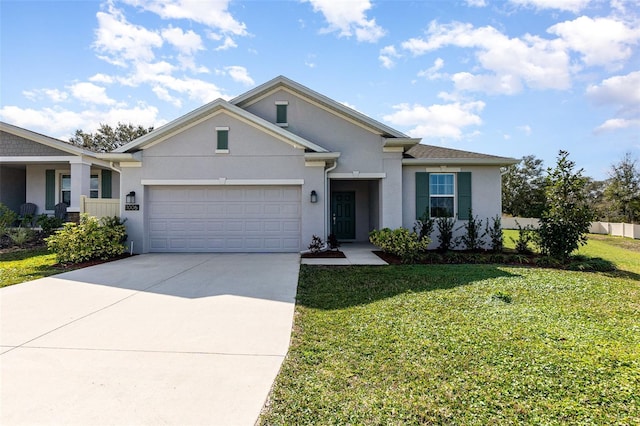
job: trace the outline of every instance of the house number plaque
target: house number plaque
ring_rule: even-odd
[[[139,204],[126,204],[125,207],[125,211],[139,211]]]

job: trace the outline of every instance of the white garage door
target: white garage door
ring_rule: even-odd
[[[299,186],[155,186],[149,188],[147,201],[148,217],[148,240],[151,252],[294,252],[300,250],[301,216],[301,192]]]

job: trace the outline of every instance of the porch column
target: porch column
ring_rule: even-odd
[[[383,165],[386,178],[381,180],[381,203],[382,211],[380,228],[386,227],[394,229],[402,226],[402,171],[401,154],[395,153],[385,153],[385,157],[383,160]]]
[[[71,198],[70,200],[71,204],[68,209],[68,212],[79,213],[80,211],[80,203],[82,195],[89,197],[90,195],[90,178],[91,164],[80,159],[70,161],[71,177]]]

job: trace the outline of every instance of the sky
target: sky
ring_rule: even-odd
[[[628,153],[640,160],[640,5],[637,0],[379,0],[292,0],[288,1],[192,0],[148,0],[66,1],[0,0],[0,120],[66,141],[78,128],[91,133],[102,123],[114,125],[119,122],[158,127],[218,98],[229,100],[277,76],[285,76],[428,144],[516,158],[531,154],[543,160],[546,167],[554,166],[559,150],[566,150],[584,174],[598,180],[606,178],[612,166]]]

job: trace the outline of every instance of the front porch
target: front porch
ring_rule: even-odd
[[[330,201],[329,212],[329,232],[335,235],[340,242],[369,242],[369,232],[375,229],[379,229],[382,223],[381,216],[382,212],[380,199],[381,185],[381,179],[330,179],[329,184]]]

